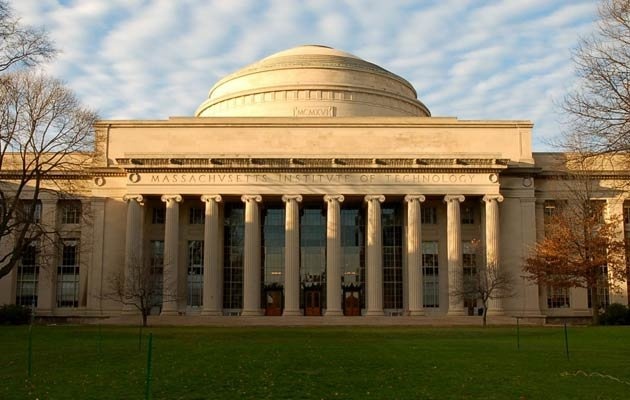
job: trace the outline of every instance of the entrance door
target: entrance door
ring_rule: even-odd
[[[321,299],[321,292],[318,290],[308,290],[304,292],[305,298],[305,316],[322,316]]]
[[[266,293],[266,301],[265,316],[282,316],[282,290],[267,290]]]
[[[344,315],[349,316],[360,316],[360,310],[359,291],[344,291]]]

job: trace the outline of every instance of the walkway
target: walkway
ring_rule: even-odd
[[[232,317],[226,316],[212,317],[188,316],[149,316],[148,324],[152,326],[219,326],[223,327],[236,326],[482,326],[482,317],[463,316],[459,317],[445,316],[434,316],[412,317],[407,316],[379,317],[311,317],[299,316],[283,317]],[[99,320],[102,324],[115,325],[137,325],[141,320],[139,315],[126,315],[102,319],[95,319],[89,322],[95,323]],[[516,318],[505,316],[488,317],[488,325],[501,326],[516,325]],[[544,320],[536,318],[520,319],[520,324],[527,325],[542,325]]]

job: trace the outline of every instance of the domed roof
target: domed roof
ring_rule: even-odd
[[[317,116],[321,117],[346,116],[430,116],[430,112],[417,98],[416,92],[408,81],[376,65],[346,52],[320,45],[306,45],[278,52],[223,78],[212,87],[207,100],[202,103],[194,115],[200,117],[233,117],[260,116],[281,117],[296,116],[300,117]]]

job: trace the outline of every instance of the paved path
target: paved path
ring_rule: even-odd
[[[482,322],[481,317],[464,316],[460,317],[435,316],[411,317],[407,316],[379,317],[307,317],[303,316],[279,317],[244,317],[222,316],[216,317],[188,316],[150,316],[148,323],[152,326],[257,326],[481,326]],[[96,319],[89,322],[95,323],[99,320],[102,324],[121,325],[137,325],[141,320],[140,316],[128,315],[103,319]],[[499,317],[488,317],[488,324],[497,326],[516,325],[516,318],[505,316]],[[521,319],[520,323],[524,325],[542,325],[544,319]]]

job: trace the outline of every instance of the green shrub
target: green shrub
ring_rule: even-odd
[[[0,307],[0,325],[16,325],[29,324],[31,317],[31,308],[26,306],[18,305],[4,305]]]
[[[626,325],[630,324],[630,312],[626,306],[622,304],[617,303],[613,303],[608,306],[605,311],[600,318],[600,323],[603,325]]]

